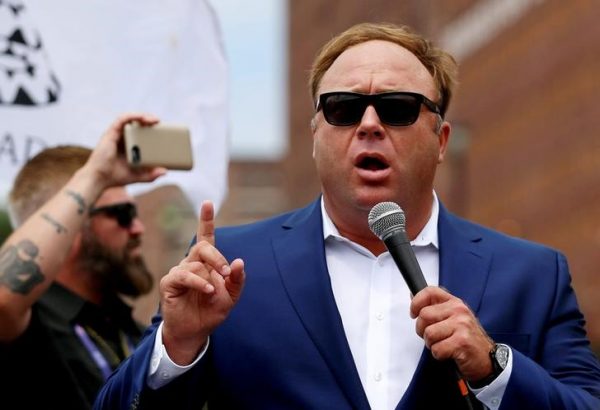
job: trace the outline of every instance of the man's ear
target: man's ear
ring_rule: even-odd
[[[451,126],[449,122],[442,120],[441,124],[438,131],[438,136],[440,147],[438,158],[438,164],[441,164],[443,162],[448,146],[450,136],[451,132]]]
[[[312,134],[313,140],[313,146],[312,157],[314,160],[315,156],[315,151],[316,147],[315,140],[315,134],[317,126],[315,116],[313,116],[310,122],[310,126]]]

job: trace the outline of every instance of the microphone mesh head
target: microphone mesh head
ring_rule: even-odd
[[[383,240],[391,233],[397,230],[405,231],[405,216],[403,211],[399,205],[393,202],[382,202],[375,205],[371,210],[368,217],[368,223],[371,230],[376,236]]]

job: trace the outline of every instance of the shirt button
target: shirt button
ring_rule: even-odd
[[[497,398],[492,398],[491,403],[492,405],[497,406],[499,403],[499,399]]]
[[[382,377],[382,374],[380,372],[376,372],[374,376],[374,380],[378,382],[381,381]]]
[[[383,320],[384,316],[382,313],[378,313],[376,316],[377,319],[379,320]]]
[[[160,373],[162,374],[161,375],[162,379],[166,379],[165,380],[169,378],[170,376],[168,372],[164,371]]]

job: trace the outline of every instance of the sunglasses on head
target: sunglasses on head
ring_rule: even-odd
[[[128,228],[132,225],[133,221],[137,216],[137,209],[134,203],[127,202],[125,203],[120,203],[112,205],[97,207],[92,208],[89,212],[89,216],[94,216],[100,214],[116,219],[117,223],[123,228]]]
[[[316,108],[317,112],[321,109],[325,118],[328,123],[335,126],[346,126],[360,123],[366,109],[370,104],[374,107],[381,122],[393,126],[407,126],[412,124],[418,119],[422,103],[431,111],[441,115],[440,108],[437,104],[421,94],[410,92],[389,92],[374,94],[364,94],[340,91],[321,94]]]

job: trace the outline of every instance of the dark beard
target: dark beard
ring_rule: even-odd
[[[93,278],[102,284],[100,285],[108,290],[125,295],[135,297],[146,294],[152,289],[153,281],[153,277],[149,271],[142,257],[130,257],[129,250],[139,245],[141,239],[137,238],[130,239],[126,246],[120,254],[117,252],[107,248],[96,240],[92,233],[88,231],[83,233],[81,252],[79,260],[80,268],[85,271],[91,273]]]

